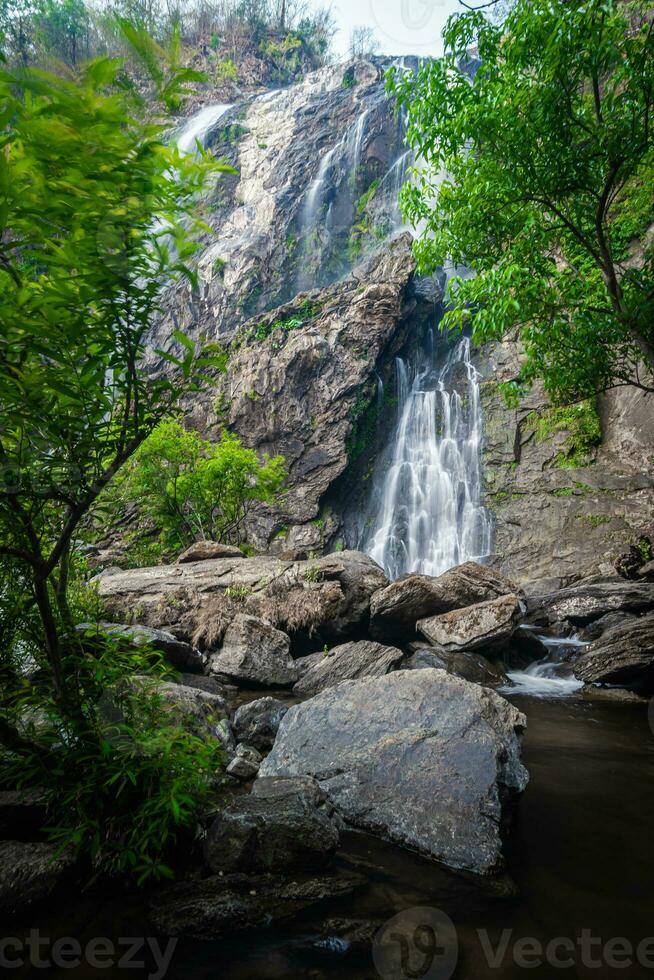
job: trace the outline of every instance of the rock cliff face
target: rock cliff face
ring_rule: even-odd
[[[493,560],[506,574],[524,584],[548,579],[552,587],[564,586],[583,576],[614,573],[614,561],[632,543],[651,530],[654,519],[654,399],[632,388],[618,389],[599,398],[596,405],[587,405],[576,411],[552,411],[543,388],[537,384],[516,410],[507,408],[496,384],[518,376],[521,356],[517,343],[508,342],[487,346],[479,352],[479,365],[487,381],[481,388],[485,423],[484,470],[487,505],[494,511],[496,528]]]
[[[410,236],[402,232],[396,197],[412,158],[403,144],[402,121],[385,95],[382,58],[322,68],[288,87],[240,98],[221,112],[205,136],[206,146],[235,166],[238,174],[220,179],[204,203],[208,225],[197,288],[179,287],[169,295],[168,312],[152,335],[152,349],[164,346],[173,326],[220,341],[230,350],[230,373],[190,406],[192,424],[215,437],[226,425],[258,452],[284,455],[289,469],[288,490],[276,508],[256,508],[248,526],[248,542],[258,549],[291,558],[362,544],[351,530],[376,479],[397,420],[394,357],[406,355],[439,319],[442,291],[439,279],[424,281],[415,275]],[[548,579],[554,588],[591,573],[612,574],[614,559],[653,525],[654,506],[652,399],[625,388],[607,396],[578,415],[551,412],[544,390],[536,386],[517,409],[506,408],[496,384],[519,374],[519,346],[509,341],[478,350],[476,364],[482,377],[484,502],[494,515],[495,539],[491,562],[521,585]]]

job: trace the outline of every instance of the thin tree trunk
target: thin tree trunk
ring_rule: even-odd
[[[46,653],[52,669],[55,698],[58,703],[62,705],[65,700],[65,691],[59,634],[48,592],[48,580],[36,569],[33,581],[36,601],[44,631]]]

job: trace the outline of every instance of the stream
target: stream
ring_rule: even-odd
[[[347,836],[345,850],[348,859],[366,870],[367,884],[350,898],[329,902],[294,921],[288,929],[262,933],[228,943],[180,944],[170,977],[228,977],[232,980],[293,978],[378,978],[368,947],[325,941],[324,923],[331,918],[384,921],[402,910],[426,906],[444,911],[455,924],[459,946],[457,972],[428,973],[441,980],[451,976],[468,980],[541,976],[605,977],[617,975],[608,967],[584,966],[578,946],[573,967],[556,971],[548,964],[528,970],[512,961],[511,948],[519,939],[535,938],[544,944],[561,936],[576,942],[586,928],[605,943],[614,937],[625,937],[635,945],[654,934],[651,906],[654,854],[650,841],[654,785],[652,774],[654,738],[648,724],[646,706],[567,699],[544,700],[515,695],[510,698],[529,717],[524,743],[524,760],[530,772],[530,783],[516,810],[508,848],[506,873],[496,879],[480,880],[447,871],[408,852],[355,833]],[[477,930],[488,930],[488,943],[496,950],[504,930],[512,930],[510,945],[498,967],[489,965]],[[652,970],[635,965],[619,974],[631,977],[652,976]]]
[[[345,834],[338,864],[363,873],[366,883],[349,897],[325,901],[279,927],[249,932],[227,941],[201,942],[180,939],[167,976],[173,980],[289,980],[295,978],[358,980],[380,977],[371,959],[370,939],[349,941],[334,934],[334,920],[365,920],[380,924],[399,913],[416,907],[441,910],[453,921],[458,941],[458,960],[454,973],[448,965],[417,977],[512,980],[529,974],[539,977],[648,977],[653,971],[637,964],[618,971],[607,966],[583,965],[581,947],[575,946],[574,966],[558,970],[547,964],[527,970],[513,960],[517,940],[533,939],[544,944],[560,937],[576,943],[585,928],[604,943],[621,936],[636,945],[654,934],[651,906],[654,854],[651,844],[651,815],[654,804],[654,741],[645,704],[589,701],[577,696],[542,698],[515,693],[506,695],[528,716],[528,727],[524,740],[524,760],[530,772],[530,784],[516,808],[507,850],[507,871],[496,878],[482,879],[449,871],[408,851],[357,833]],[[139,896],[127,897],[78,897],[63,910],[54,909],[35,924],[44,936],[76,936],[82,943],[95,936],[117,937],[150,935],[142,919]],[[496,966],[489,965],[484,943],[493,951],[508,934],[507,947]],[[58,971],[54,976],[90,977],[99,975],[86,967]],[[126,975],[111,967],[101,972],[107,979]],[[43,971],[28,967],[17,976],[41,976]],[[600,948],[596,943],[586,955],[590,964]]]

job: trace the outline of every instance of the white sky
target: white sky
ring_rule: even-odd
[[[342,55],[347,53],[352,28],[359,25],[372,27],[380,44],[380,53],[392,55],[397,54],[438,55],[442,53],[441,33],[449,14],[462,9],[455,0],[332,0],[332,9],[340,29],[334,41],[335,50]]]

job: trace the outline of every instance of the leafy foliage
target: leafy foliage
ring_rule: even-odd
[[[476,276],[452,280],[446,326],[460,327],[469,316],[478,342],[519,330],[528,358],[515,390],[540,375],[554,400],[574,401],[616,384],[634,382],[649,390],[654,388],[654,250],[651,232],[654,178],[654,139],[651,122],[654,94],[654,24],[645,4],[599,0],[579,4],[558,0],[519,0],[500,27],[476,11],[450,18],[445,33],[445,57],[424,64],[416,75],[396,70],[388,84],[409,114],[409,139],[425,163],[401,195],[406,216],[425,228],[415,249],[423,271],[447,261],[470,266]],[[472,70],[469,52],[476,47],[481,65]]]
[[[557,464],[563,468],[573,468],[587,465],[591,461],[594,449],[601,443],[602,435],[600,420],[595,406],[590,399],[569,406],[553,408],[542,414],[530,413],[526,421],[534,426],[535,440],[544,441],[557,432],[567,432],[565,451],[559,454]]]
[[[159,422],[172,413],[180,397],[225,362],[213,349],[176,331],[172,348],[161,355],[173,366],[169,378],[149,376],[142,367],[146,332],[159,312],[164,286],[182,277],[193,283],[194,232],[201,226],[195,211],[200,189],[226,167],[201,153],[185,156],[162,142],[163,125],[144,121],[144,102],[123,77],[121,63],[102,58],[76,72],[57,75],[22,67],[0,69],[0,598],[2,709],[0,716],[0,764],[5,784],[45,786],[50,803],[52,836],[63,845],[72,844],[104,868],[135,873],[139,879],[169,873],[165,852],[181,828],[190,828],[219,764],[215,741],[172,725],[156,693],[125,678],[135,671],[162,671],[154,658],[111,644],[85,644],[75,626],[82,620],[98,620],[96,593],[84,585],[84,570],[76,553],[78,529],[103,491]],[[176,108],[197,73],[179,67],[179,43],[174,36],[169,56],[153,41],[124,21],[123,33],[148,71],[162,108]]]
[[[168,860],[181,835],[192,836],[198,814],[213,790],[223,763],[221,744],[210,732],[191,732],[178,724],[169,703],[157,692],[158,681],[170,673],[157,654],[142,648],[135,652],[89,628],[86,645],[75,652],[74,665],[80,711],[76,718],[63,714],[46,690],[24,679],[16,681],[4,690],[4,709],[20,732],[20,752],[0,747],[0,786],[38,788],[48,806],[47,833],[52,841],[89,858],[95,868],[114,873],[130,873],[141,883],[151,878],[171,877],[173,873]]]
[[[248,513],[255,502],[272,503],[281,491],[285,478],[284,459],[278,456],[259,462],[255,451],[243,447],[237,436],[224,431],[219,442],[213,443],[203,439],[197,432],[184,430],[178,422],[171,421],[162,424],[151,434],[127,467],[118,492],[124,502],[135,501],[162,531],[160,540],[164,549],[176,550],[199,539],[240,542]]]
[[[178,332],[175,336],[178,351],[163,354],[178,368],[177,377],[154,379],[141,368],[145,332],[158,311],[163,286],[176,277],[194,278],[189,262],[195,249],[192,239],[196,196],[211,173],[227,169],[205,156],[183,156],[160,141],[162,126],[140,120],[137,95],[117,85],[118,63],[104,59],[88,64],[76,78],[62,78],[28,68],[0,71],[0,117],[6,122],[0,136],[0,463],[0,553],[27,564],[60,697],[64,697],[64,672],[51,599],[54,592],[62,622],[70,621],[66,590],[71,542],[76,527],[113,476],[204,369],[218,364],[209,353]],[[194,73],[161,65],[154,79],[163,102],[176,104]],[[128,33],[142,57],[157,58],[159,50],[129,27]]]

